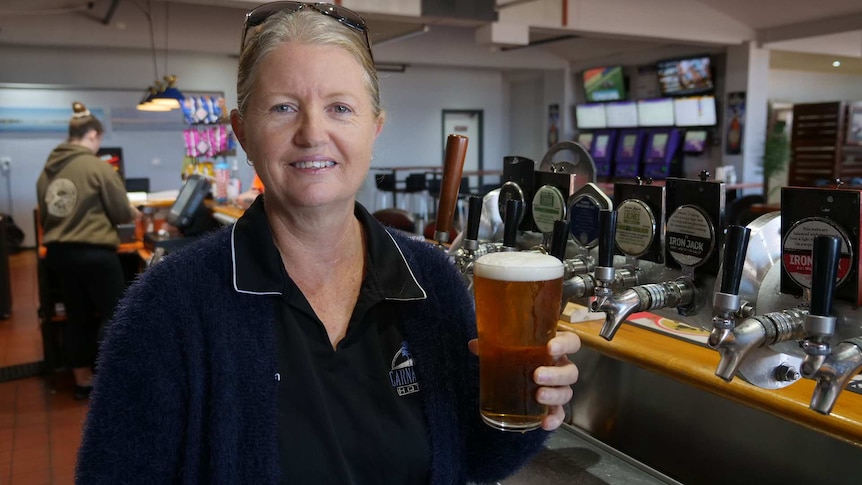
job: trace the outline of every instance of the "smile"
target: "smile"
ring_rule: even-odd
[[[336,163],[332,161],[304,161],[292,163],[292,167],[293,166],[300,169],[319,169],[332,167],[336,165]]]

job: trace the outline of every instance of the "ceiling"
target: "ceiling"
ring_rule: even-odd
[[[706,13],[729,19],[750,29],[760,41],[778,40],[764,45],[776,51],[771,57],[773,68],[797,69],[835,72],[832,61],[838,58],[841,62],[840,72],[862,74],[862,0],[707,0],[651,0],[671,15],[674,3],[687,2],[687,6],[696,5]],[[685,55],[687,51],[710,52],[722,50],[724,46],[698,42],[698,39],[678,39],[673,41],[617,35],[575,32],[561,28],[531,27],[529,34],[530,45],[516,48],[539,49],[575,64],[606,61],[611,58],[634,58],[646,63],[670,55]],[[130,4],[143,11],[148,0],[3,0],[0,6],[0,43],[40,44],[39,36],[4,38],[2,34],[7,26],[14,32],[14,26],[9,23],[41,16],[81,15],[82,10],[88,15],[113,20],[110,7],[130,8]],[[424,18],[364,13],[377,46],[385,45],[442,25],[477,26],[482,23],[460,20]],[[151,0],[154,5],[168,3],[189,8],[228,12],[230,19],[242,18],[242,14],[257,3],[251,0]],[[547,8],[556,0],[496,0],[502,6],[528,3]],[[603,0],[567,0],[572,9]],[[644,0],[614,0],[607,4],[623,10],[626,2],[639,2]],[[239,39],[224,43],[226,50],[233,51]],[[228,37],[239,36],[234,31]]]

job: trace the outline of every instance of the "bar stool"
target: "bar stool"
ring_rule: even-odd
[[[375,183],[377,191],[375,201],[375,206],[374,210],[381,210],[393,207],[389,200],[389,195],[392,194],[393,200],[394,203],[394,194],[396,190],[396,179],[394,173],[384,173],[375,175]]]
[[[404,197],[405,203],[403,208],[414,215],[421,231],[429,217],[429,210],[430,198],[427,181],[425,173],[414,173],[407,176],[405,182]]]

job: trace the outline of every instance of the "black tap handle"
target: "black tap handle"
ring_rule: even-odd
[[[617,216],[617,212],[610,210],[601,210],[599,214],[599,222],[600,228],[598,244],[598,266],[603,267],[612,267],[615,243],[615,235]]]
[[[506,200],[503,246],[510,248],[515,248],[516,244],[517,232],[523,203],[519,200],[513,199]]]
[[[478,241],[479,228],[483,203],[483,198],[478,196],[470,196],[468,200],[468,216],[466,238],[468,240]]]
[[[568,219],[554,221],[553,227],[553,231],[551,239],[550,255],[554,256],[561,261],[564,261],[569,236],[570,232]]]
[[[747,245],[751,230],[747,227],[736,225],[729,225],[727,230],[720,292],[732,295],[738,295],[743,266],[747,251]]]
[[[831,316],[833,298],[840,255],[840,241],[836,236],[820,235],[814,238],[812,253],[812,269],[810,314],[818,316]]]

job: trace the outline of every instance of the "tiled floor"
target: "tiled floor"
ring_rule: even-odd
[[[72,396],[73,382],[69,372],[55,375],[55,392],[51,392],[42,376],[0,382],[0,484],[20,484],[33,485],[73,483],[73,471],[83,423],[87,408],[86,403],[76,402]],[[0,368],[40,361],[42,357],[42,346],[37,314],[38,300],[35,251],[29,250],[10,256],[10,276],[13,304],[11,318],[0,321]]]
[[[0,368],[42,360],[42,343],[37,312],[38,306],[38,281],[36,267],[36,250],[25,250],[10,256],[9,262],[12,299],[12,311],[9,320],[0,320]]]
[[[81,429],[87,408],[86,403],[75,401],[72,396],[73,383],[69,375],[67,379],[58,379],[56,393],[48,392],[43,379],[38,377],[16,380],[0,383],[0,484],[21,485],[73,484],[73,475],[77,451],[80,444]]]

